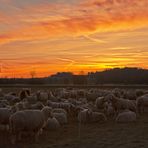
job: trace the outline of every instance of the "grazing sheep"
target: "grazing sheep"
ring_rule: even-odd
[[[9,127],[9,118],[12,114],[12,110],[9,108],[0,108],[0,124],[6,126],[4,127]]]
[[[49,100],[47,101],[47,105],[53,108],[62,108],[66,110],[68,114],[69,112],[70,114],[70,112],[72,105],[71,103],[67,102],[53,102]]]
[[[6,100],[0,100],[0,108],[4,108],[8,106],[9,104],[10,103]]]
[[[137,108],[139,113],[144,113],[144,108],[147,107],[148,107],[148,94],[146,94],[142,96],[137,98]]]
[[[136,96],[137,98],[136,93],[135,91],[125,91],[123,97],[126,99],[132,100],[136,100]]]
[[[104,111],[107,116],[113,117],[113,116],[115,113],[115,111],[111,103],[107,102],[104,104]]]
[[[58,101],[58,100],[53,94],[50,90],[48,94],[48,99],[54,102]]]
[[[116,117],[116,122],[120,123],[124,123],[135,122],[136,120],[136,113],[129,110],[126,110],[118,114],[117,119]]]
[[[54,113],[64,113],[67,117],[67,111],[65,109],[59,108],[55,108],[51,111]]]
[[[37,109],[41,110],[44,106],[42,102],[37,102],[34,104],[30,105],[30,109]]]
[[[32,95],[31,94],[31,90],[28,88],[23,88],[19,95],[20,99],[22,100],[28,96]]]
[[[6,100],[10,103],[9,104],[13,105],[21,100],[20,99],[20,98],[16,96],[7,94],[4,96],[4,100]]]
[[[12,137],[11,136],[12,144],[14,144],[15,143],[17,139],[21,139],[21,134],[24,132],[26,132],[34,134],[35,138],[35,140],[37,140],[40,133],[42,129],[46,124],[47,121],[50,116],[51,118],[51,108],[50,108],[46,106],[41,111],[39,110],[29,110],[19,111],[10,116],[9,123],[10,121],[10,129]]]
[[[94,92],[87,92],[86,95],[87,100],[90,101],[95,101],[97,99],[98,95],[98,93]]]
[[[53,102],[49,100],[48,99],[47,104],[48,106],[54,108],[60,108],[60,103],[58,102]]]
[[[119,88],[115,88],[112,92],[116,97],[121,97],[121,90]]]
[[[144,91],[139,89],[137,90],[136,91],[136,96],[139,97],[143,95],[144,95]]]
[[[23,102],[19,102],[14,105],[14,106],[16,109],[16,111],[20,111],[25,109],[24,106]]]
[[[80,111],[78,115],[78,121],[81,123],[86,123],[90,122],[90,117],[91,119],[90,115],[92,111],[88,109],[84,109]]]
[[[39,91],[37,93],[37,97],[38,101],[44,102],[48,102],[47,101],[49,97],[49,94],[47,92]]]
[[[53,118],[54,117],[59,121],[60,125],[63,125],[68,123],[68,121],[67,117],[65,113],[52,113]]]
[[[103,109],[105,101],[105,98],[103,97],[98,97],[95,102],[95,104],[98,110],[99,109]]]
[[[0,89],[0,98],[4,97],[4,94],[1,88]]]
[[[50,118],[48,118],[45,128],[47,130],[56,130],[60,128],[60,124],[58,120],[54,117]]]
[[[23,99],[27,101],[28,101],[29,104],[35,104],[37,101],[37,96],[35,95],[30,95],[31,96],[27,96],[26,98]]]
[[[97,112],[93,112],[89,109],[83,109],[83,110],[79,112],[78,117],[78,121],[81,123],[86,123],[101,122],[105,122],[107,120],[106,116],[102,113]]]
[[[115,109],[116,114],[121,111],[127,109],[131,110],[132,111],[137,112],[137,109],[135,103],[131,100],[120,98],[118,98],[113,95],[110,101],[111,101],[112,104],[114,109]]]

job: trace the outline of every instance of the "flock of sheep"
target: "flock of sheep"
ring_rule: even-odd
[[[137,116],[140,116],[144,111],[148,105],[148,90],[126,90],[117,88],[112,90],[92,89],[86,89],[58,88],[54,90],[40,90],[32,93],[30,88],[24,88],[18,93],[13,92],[5,93],[0,88],[0,130],[3,132],[9,132],[11,139],[11,143],[14,144],[18,141],[22,140],[26,136],[33,136],[37,141],[40,134],[41,136],[44,131],[57,130],[63,126],[63,125],[68,124],[71,119],[79,123],[78,125],[90,123],[92,124],[95,122],[102,123],[107,122],[108,119],[111,119],[118,123],[125,123],[134,122],[137,120]]]

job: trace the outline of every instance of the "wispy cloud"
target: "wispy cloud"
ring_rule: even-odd
[[[41,76],[63,70],[77,72],[82,70],[87,71],[92,70],[94,71],[103,69],[107,67],[124,66],[134,66],[136,65],[148,68],[147,58],[148,54],[147,50],[148,48],[147,41],[148,43],[148,8],[147,10],[148,0],[79,0],[33,0],[27,0],[23,1],[17,0],[0,0],[0,61],[8,68],[3,71],[3,75],[10,75],[13,73],[28,76],[30,70],[35,67],[39,76]]]
[[[23,40],[41,39],[60,36],[66,35],[71,36],[87,35],[85,37],[95,41],[97,39],[90,38],[89,34],[97,32],[116,31],[122,30],[133,29],[148,25],[148,17],[147,0],[140,1],[136,0],[131,1],[127,0],[124,1],[120,0],[109,1],[107,0],[102,1],[94,0],[90,1],[80,2],[73,5],[65,3],[67,2],[59,3],[49,3],[44,1],[42,4],[38,3],[29,7],[29,2],[24,4],[26,5],[22,8],[15,4],[13,7],[8,7],[12,12],[12,16],[7,16],[7,22],[11,24],[18,27],[18,29],[4,33],[3,36],[7,36],[7,39],[0,37],[1,43],[10,41]],[[9,8],[14,8],[12,10]],[[13,15],[13,20],[12,18]]]

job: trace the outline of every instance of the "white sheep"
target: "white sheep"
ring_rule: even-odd
[[[135,103],[131,100],[120,98],[118,98],[113,95],[111,99],[110,100],[115,110],[116,114],[121,111],[127,109],[128,109],[132,111],[137,112],[137,109]]]
[[[41,110],[44,106],[43,103],[38,101],[39,102],[34,103],[36,104],[31,104],[30,107],[30,109],[37,109]]]
[[[59,108],[55,108],[51,111],[54,113],[64,113],[67,117],[67,111],[65,109]]]
[[[12,114],[12,110],[9,108],[0,108],[0,125],[3,125],[7,130],[9,127],[9,118]]]
[[[6,100],[10,103],[9,104],[13,105],[21,100],[20,99],[20,98],[16,96],[8,94],[4,95],[4,100]]]
[[[126,110],[118,114],[117,119],[116,117],[116,122],[120,123],[124,123],[135,122],[136,120],[136,113],[129,110]]]
[[[112,117],[115,113],[115,111],[111,103],[110,102],[106,102],[104,105],[104,111],[106,115]]]
[[[144,108],[147,107],[148,107],[148,94],[146,94],[142,96],[137,98],[136,102],[137,104],[137,108],[139,112],[139,113],[143,113],[144,112]]]
[[[40,133],[43,127],[45,126],[48,119],[51,115],[51,108],[50,108],[46,106],[41,111],[39,110],[29,110],[19,111],[11,115],[9,120],[10,126],[10,130],[12,137],[11,136],[12,144],[14,144],[15,143],[17,139],[21,139],[21,134],[24,132],[33,133],[35,137],[35,140],[37,140]]]
[[[103,109],[105,101],[105,98],[103,97],[98,97],[95,102],[95,104],[98,110],[99,109]]]
[[[36,95],[33,94],[29,96],[28,95],[25,99],[24,97],[24,101],[28,101],[29,104],[35,104],[37,101],[38,100]]]
[[[3,99],[4,100],[0,100],[0,108],[4,108],[8,106],[9,106],[9,102],[8,101]]]
[[[44,102],[48,102],[47,101],[49,97],[49,94],[46,92],[42,91],[38,91],[37,94],[38,101]]]
[[[78,117],[78,121],[81,123],[86,123],[101,122],[105,122],[107,119],[105,115],[103,114],[105,113],[95,112],[91,111],[93,110],[87,109],[83,109],[83,110],[79,112]]]
[[[47,101],[47,105],[53,108],[62,108],[66,110],[68,114],[69,112],[70,114],[70,112],[72,105],[71,103],[67,102],[53,102],[49,100]]]
[[[92,111],[88,109],[82,109],[78,114],[78,121],[81,123],[86,123],[90,122],[90,117],[91,119],[90,115]]]
[[[4,97],[4,94],[1,88],[0,89],[0,98]]]
[[[22,100],[27,97],[31,95],[31,89],[27,88],[23,88],[20,92],[19,94],[19,98]]]

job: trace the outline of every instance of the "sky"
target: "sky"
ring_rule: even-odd
[[[48,76],[57,72],[72,72],[78,74],[82,72],[86,73],[90,71],[100,71],[111,68],[120,67],[136,67],[148,69],[148,8],[147,10],[148,0],[24,0],[0,0],[0,77],[30,77],[32,72],[35,72],[36,77],[41,77]]]

